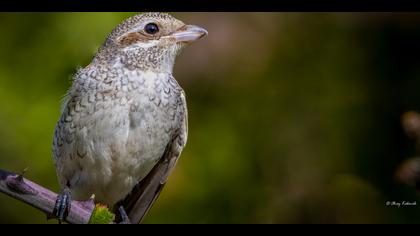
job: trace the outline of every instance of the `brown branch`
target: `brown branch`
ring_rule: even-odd
[[[26,179],[21,175],[14,174],[0,169],[0,191],[10,196],[11,197],[30,205],[46,213],[48,217],[52,215],[53,210],[57,196],[57,194],[41,186]],[[70,211],[65,221],[72,224],[87,224],[94,209],[94,205],[93,198],[89,201],[82,202],[78,201],[72,201]]]

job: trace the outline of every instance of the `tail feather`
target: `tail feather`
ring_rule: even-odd
[[[171,171],[175,165],[176,159],[179,158],[173,156],[171,151],[171,142],[167,147],[165,152],[163,156],[145,178],[144,178],[135,186],[130,194],[123,200],[114,206],[113,210],[117,217],[117,220],[121,220],[118,213],[118,207],[123,206],[132,224],[138,224],[142,222],[145,216],[148,212],[158,197],[162,190],[166,182],[168,175]]]

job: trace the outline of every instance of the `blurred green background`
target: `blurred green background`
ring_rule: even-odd
[[[175,171],[144,223],[420,223],[420,207],[416,206],[396,208],[384,205],[386,201],[419,201],[414,189],[394,181],[394,173],[398,165],[407,158],[416,154],[413,143],[405,136],[400,123],[402,112],[420,109],[420,14],[408,13],[172,13],[185,22],[202,26],[210,32],[208,36],[186,48],[178,59],[173,73],[186,92],[189,111],[189,140]],[[54,126],[60,115],[60,102],[71,82],[71,77],[78,68],[88,65],[95,51],[117,24],[135,13],[0,13],[0,167],[17,173],[29,166],[26,177],[55,191],[59,190],[51,156],[51,145]],[[47,222],[43,213],[0,193],[0,223],[57,223],[53,220]]]

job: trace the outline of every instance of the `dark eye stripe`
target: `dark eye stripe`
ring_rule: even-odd
[[[159,31],[159,26],[158,28],[157,24],[153,23],[149,23],[144,27],[144,31],[147,33],[152,35],[158,33]]]

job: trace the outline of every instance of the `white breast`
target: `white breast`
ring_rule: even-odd
[[[72,122],[63,122],[57,126],[56,136],[63,137],[62,146],[58,146],[59,141],[55,140],[54,144],[56,165],[61,184],[65,185],[68,180],[72,188],[73,198],[82,200],[88,198],[94,193],[98,201],[107,204],[112,204],[124,198],[132,189],[136,183],[148,173],[163,154],[166,146],[170,141],[174,133],[181,125],[181,114],[183,107],[181,100],[181,90],[170,75],[150,72],[140,73],[133,71],[125,71],[125,76],[111,90],[105,86],[96,86],[97,90],[82,93],[76,102],[66,104],[71,108],[69,112]],[[66,138],[71,139],[67,143]]]

